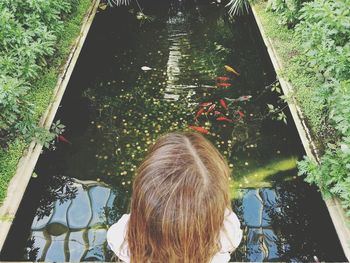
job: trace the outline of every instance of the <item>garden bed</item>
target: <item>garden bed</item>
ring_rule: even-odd
[[[40,117],[39,126],[47,130],[50,128],[75,65],[98,6],[100,0],[82,0],[77,3],[76,11],[63,23],[64,28],[60,35],[60,39],[56,45],[58,51],[50,62],[49,66],[40,77],[35,80],[34,84],[35,88],[31,89],[28,95],[32,101],[36,101],[34,114],[38,121]],[[8,145],[8,149],[1,150],[0,155],[1,176],[0,195],[0,201],[2,205],[0,208],[0,251],[2,247],[26,188],[43,147],[41,143],[34,141],[28,145],[25,141],[20,139],[13,142]]]
[[[294,52],[296,48],[292,32],[280,24],[277,18],[273,14],[266,11],[266,3],[261,2],[252,6],[253,13],[257,22],[259,28],[275,69],[278,75],[278,78],[285,95],[295,123],[307,155],[310,160],[319,163],[321,158],[320,152],[324,152],[322,141],[319,141],[320,138],[311,130],[312,124],[304,112],[308,107],[299,102],[304,97],[296,90],[288,79],[288,75],[286,67],[291,66]],[[325,201],[329,212],[346,256],[350,260],[350,234],[349,219],[339,199],[334,197],[327,197]]]

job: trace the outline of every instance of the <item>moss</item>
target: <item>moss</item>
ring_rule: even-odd
[[[75,14],[71,15],[70,19],[65,24],[65,29],[59,37],[59,41],[57,47],[58,52],[55,56],[55,59],[51,61],[50,67],[46,70],[41,78],[36,81],[33,85],[35,88],[29,95],[36,105],[36,114],[38,119],[40,118],[47,108],[52,98],[52,95],[57,82],[57,78],[61,68],[66,59],[70,52],[73,44],[77,37],[80,32],[82,20],[87,11],[91,4],[91,0],[80,0],[79,5],[77,9]]]
[[[83,18],[91,5],[91,0],[79,0],[77,8],[64,23],[64,30],[60,36],[57,45],[57,52],[51,61],[49,67],[43,73],[41,78],[35,81],[32,85],[33,87],[28,95],[31,100],[35,103],[35,116],[39,122],[40,118],[46,110],[51,102],[53,93],[61,67],[68,55],[71,49],[73,43],[79,34]],[[24,151],[30,143],[18,140],[9,145],[8,150],[0,150],[0,165],[1,169],[0,174],[0,205],[6,196],[6,194],[8,185],[16,170],[18,162]]]
[[[25,148],[26,144],[20,141],[16,141],[10,145],[9,149],[5,150],[0,150],[0,165],[1,169],[0,174],[0,205],[4,199],[6,195],[8,184],[10,180],[14,174],[16,170],[18,161],[22,155],[22,153]]]

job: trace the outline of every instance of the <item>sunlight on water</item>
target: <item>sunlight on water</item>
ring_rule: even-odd
[[[297,163],[297,157],[291,157],[282,160],[278,160],[263,167],[258,168],[252,171],[245,174],[241,174],[238,178],[233,179],[230,185],[231,193],[231,198],[235,199],[239,197],[240,193],[239,189],[254,188],[269,188],[274,186],[274,180],[271,180],[270,177],[278,175],[279,177],[277,180],[290,180],[295,179],[295,175],[292,177],[286,177],[283,172],[294,170],[295,171]]]

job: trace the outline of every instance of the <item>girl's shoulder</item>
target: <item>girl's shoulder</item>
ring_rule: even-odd
[[[241,241],[243,232],[242,231],[240,227],[241,225],[239,220],[236,214],[232,211],[228,209],[226,209],[225,213],[223,229],[221,230],[220,235],[221,251],[226,252],[231,252],[235,250],[239,245]]]
[[[223,227],[220,233],[221,250],[216,254],[211,262],[228,262],[230,258],[230,253],[236,249],[240,243],[242,238],[242,231],[240,228],[240,222],[238,218],[234,212],[226,208]],[[124,214],[117,223],[113,224],[108,230],[107,235],[107,240],[108,244],[111,249],[119,258],[125,262],[130,262],[130,259],[128,249],[128,245],[126,241],[126,233],[130,215],[128,214]]]
[[[125,262],[130,262],[130,260],[128,250],[128,246],[126,240],[126,233],[130,215],[128,214],[124,214],[118,221],[118,222],[114,224],[108,229],[107,234],[107,241],[109,246],[113,252],[117,255],[119,259],[123,260]]]

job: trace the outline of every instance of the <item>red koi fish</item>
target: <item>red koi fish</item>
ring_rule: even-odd
[[[235,112],[238,113],[241,119],[242,118],[246,115],[243,113],[243,112],[238,110],[238,111]]]
[[[206,129],[202,127],[194,126],[189,126],[189,128],[196,131],[204,134],[208,134],[209,131]]]
[[[222,115],[224,114],[219,111],[214,111],[214,115],[216,116],[218,115]]]
[[[208,113],[209,113],[214,110],[216,105],[214,104],[212,104],[209,108],[207,112]]]
[[[226,103],[224,99],[220,99],[220,103],[222,107],[226,110],[228,110],[227,104]]]
[[[220,76],[216,78],[218,79],[216,80],[225,81],[229,80],[229,78],[228,77]]]
[[[236,75],[236,76],[240,76],[240,74],[233,68],[227,65],[224,66],[224,67],[226,71],[227,71]]]
[[[229,83],[217,83],[217,86],[220,87],[229,87],[232,85]]]
[[[205,110],[205,108],[200,108],[196,114],[195,118],[197,121],[197,118],[203,114]]]
[[[201,107],[206,107],[212,105],[212,102],[206,102],[199,105]]]
[[[58,138],[58,140],[64,142],[68,144],[73,144],[71,142],[66,139],[63,135],[59,135]]]
[[[221,121],[225,121],[231,123],[234,121],[230,119],[225,117],[219,117],[215,120]]]

